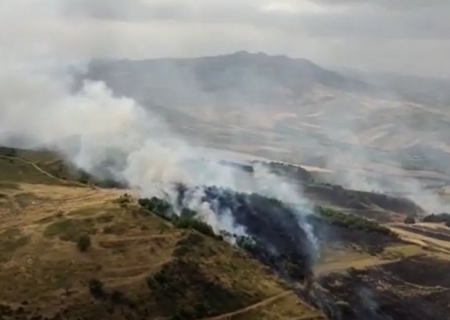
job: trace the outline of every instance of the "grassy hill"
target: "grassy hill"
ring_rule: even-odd
[[[272,319],[324,319],[322,313],[299,299],[291,287],[258,262],[224,242],[189,229],[179,229],[157,215],[143,211],[132,198],[123,198],[124,191],[89,187],[67,177],[63,179],[54,173],[54,165],[60,163],[55,155],[47,152],[16,151],[11,155],[3,149],[0,158],[0,276],[0,319]]]
[[[351,214],[319,206],[317,214],[308,218],[320,247],[320,254],[312,266],[313,276],[304,281],[288,273],[283,275],[275,271],[302,269],[304,262],[281,256],[276,261],[262,254],[261,248],[244,241],[240,249],[230,245],[204,228],[184,220],[171,220],[160,213],[161,206],[145,206],[131,195],[125,195],[126,190],[101,188],[90,183],[80,182],[80,173],[66,165],[56,155],[49,152],[2,149],[0,160],[0,319],[122,319],[213,320],[228,319],[241,320],[388,319],[448,319],[448,301],[450,285],[446,279],[450,268],[450,231],[440,223],[418,222],[414,225],[368,220],[356,210]],[[272,218],[285,215],[282,203],[255,195],[248,197],[240,194],[233,196],[242,204],[235,207],[243,219],[266,221],[245,211],[252,208],[263,214],[266,207],[275,206]],[[263,246],[265,239],[274,238],[288,249],[291,240],[289,229],[280,229],[277,221],[268,219],[273,226],[270,232],[256,224],[252,232],[259,237],[258,246]],[[228,190],[219,200],[225,201],[234,195]],[[218,189],[207,190],[213,197]]]

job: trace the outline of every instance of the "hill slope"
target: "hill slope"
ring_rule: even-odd
[[[443,224],[422,222],[412,226],[397,222],[384,223],[387,214],[373,209],[371,222],[364,217],[368,210],[353,210],[351,214],[322,207],[315,214],[305,218],[316,238],[320,254],[314,257],[312,266],[302,255],[309,248],[303,244],[307,236],[303,228],[300,233],[289,205],[257,195],[240,194],[212,187],[205,190],[205,196],[219,205],[230,208],[238,223],[245,224],[250,238],[236,238],[238,249],[223,241],[223,237],[213,236],[207,227],[184,220],[167,219],[161,206],[148,206],[117,189],[105,189],[56,176],[48,171],[56,162],[61,170],[66,167],[53,153],[2,149],[0,168],[8,170],[0,179],[0,280],[2,284],[0,314],[5,319],[263,319],[272,320],[313,319],[365,319],[376,320],[399,319],[447,319],[449,283],[445,280],[450,268],[450,238],[448,229]],[[308,190],[307,196],[326,197],[328,202],[339,201],[342,211],[360,200],[362,204],[384,206],[411,216],[420,208],[409,202],[376,194],[351,192],[340,187],[323,186],[327,191]],[[308,178],[303,171],[289,166],[274,164],[272,170],[299,180]],[[297,172],[296,178],[289,170]]]
[[[291,287],[258,262],[224,242],[201,234],[193,230],[179,229],[156,215],[142,211],[130,197],[120,197],[124,191],[94,188],[67,180],[61,180],[42,168],[55,162],[51,153],[21,152],[0,158],[1,175],[0,186],[0,281],[2,283],[0,317],[4,319],[241,319],[324,319],[320,312],[301,301]]]
[[[167,120],[176,131],[194,145],[238,151],[272,159],[327,168],[347,187],[360,188],[371,191],[370,187],[384,191],[410,192],[411,180],[421,180],[420,184],[434,188],[442,188],[450,183],[450,173],[446,164],[450,158],[450,147],[446,139],[449,135],[450,114],[445,106],[426,99],[412,100],[404,97],[395,86],[382,87],[322,68],[307,60],[242,52],[229,55],[191,59],[163,59],[136,61],[94,61],[86,73],[78,78],[104,81],[117,95],[131,97],[151,111]],[[402,179],[391,179],[392,172]]]

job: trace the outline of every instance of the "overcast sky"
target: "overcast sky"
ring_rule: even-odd
[[[161,57],[184,57],[223,54],[241,50],[256,51],[308,58],[322,65],[351,67],[375,71],[387,71],[431,76],[450,77],[450,0],[202,0],[19,0],[5,1],[0,4],[0,54],[4,56],[31,51],[64,59],[71,57],[108,57],[137,59]]]

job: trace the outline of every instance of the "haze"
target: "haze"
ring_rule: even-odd
[[[107,57],[137,59],[164,57],[187,57],[223,54],[240,50],[261,51],[271,54],[284,54],[294,57],[303,57],[328,66],[357,68],[377,72],[392,72],[437,77],[450,77],[450,65],[447,60],[450,53],[450,20],[448,16],[450,2],[443,0],[416,1],[406,0],[393,1],[377,0],[354,1],[350,0],[291,0],[277,1],[243,0],[239,1],[177,0],[20,0],[16,1],[4,1],[0,6],[0,18],[3,24],[0,33],[0,44],[3,56],[7,54],[3,49],[25,52],[32,47],[34,52],[43,55],[50,52],[60,58],[76,58]]]

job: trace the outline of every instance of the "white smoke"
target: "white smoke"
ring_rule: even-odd
[[[70,162],[87,172],[100,178],[112,178],[125,182],[144,197],[167,196],[174,198],[170,186],[174,183],[181,183],[190,186],[204,186],[211,185],[232,189],[239,192],[258,192],[302,207],[306,205],[299,191],[261,167],[257,167],[254,175],[210,159],[174,133],[161,117],[147,108],[143,108],[130,98],[116,96],[103,82],[85,81],[79,90],[73,90],[75,82],[70,70],[85,68],[86,58],[96,58],[94,52],[91,56],[71,54],[66,60],[60,58],[71,39],[48,38],[41,42],[33,40],[36,29],[27,26],[22,28],[15,22],[8,36],[13,38],[15,33],[21,34],[28,32],[31,40],[25,43],[12,44],[0,33],[0,50],[3,60],[0,66],[0,145],[9,145],[14,141],[25,141],[26,145],[38,148],[46,147],[59,152]],[[236,226],[230,212],[217,215],[211,205],[202,201],[202,190],[193,195],[188,207],[200,213],[200,218],[209,223],[216,232],[223,230],[236,234],[243,234],[244,230]],[[33,15],[34,6],[27,0],[23,0],[24,7],[17,20],[44,21],[47,16],[57,17],[57,1],[39,2],[42,7]],[[98,34],[98,41],[102,42],[104,37],[111,38],[110,34]],[[64,27],[76,29],[78,24],[66,23]],[[315,239],[311,232],[307,232],[314,244]],[[0,8],[6,7],[10,6],[1,3]],[[306,224],[300,216],[299,223]],[[75,52],[87,52],[78,48]]]

